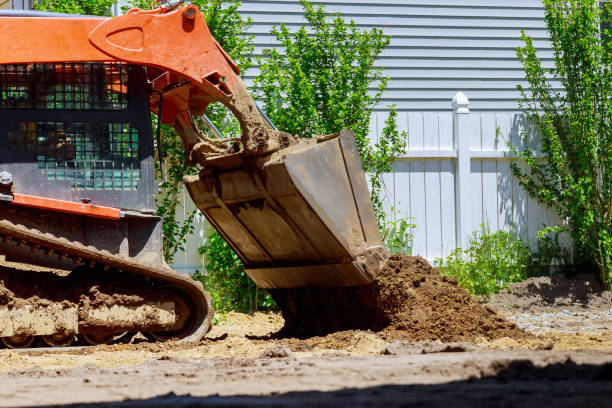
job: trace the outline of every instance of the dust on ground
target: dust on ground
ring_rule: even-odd
[[[299,338],[279,336],[285,323],[279,313],[229,314],[223,316],[204,340],[194,343],[149,343],[136,337],[132,343],[56,350],[0,350],[0,406],[20,406],[117,401],[116,406],[270,405],[277,406],[352,404],[357,406],[376,405],[419,405],[446,406],[451,398],[459,405],[550,405],[563,406],[606,405],[612,378],[612,324],[602,317],[611,310],[605,302],[607,294],[590,283],[565,282],[550,278],[535,278],[510,287],[508,293],[492,297],[490,304],[478,304],[451,279],[442,277],[419,258],[394,258],[380,280],[380,300],[390,319],[382,330],[345,330],[322,336]],[[589,287],[588,296],[568,295],[568,302],[560,292],[550,303],[534,289],[534,285],[570,288]]]

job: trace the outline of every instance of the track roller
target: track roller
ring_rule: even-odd
[[[66,347],[71,345],[76,338],[76,334],[57,334],[55,335],[45,335],[41,337],[45,344],[51,347]]]
[[[34,336],[23,336],[15,335],[17,336],[5,337],[0,338],[2,342],[7,348],[14,349],[23,348],[27,348],[31,346],[35,338]]]

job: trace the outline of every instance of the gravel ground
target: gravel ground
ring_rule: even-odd
[[[550,332],[565,333],[570,334],[585,333],[601,335],[612,335],[612,310],[575,311],[571,311],[566,308],[556,312],[548,312],[532,314],[528,313],[524,313],[506,316],[507,319],[515,323],[523,329],[536,334],[541,334]]]

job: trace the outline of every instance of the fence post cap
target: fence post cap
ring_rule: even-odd
[[[453,110],[457,113],[469,113],[469,100],[467,96],[463,93],[461,92],[457,92],[453,97],[452,102],[452,106]]]

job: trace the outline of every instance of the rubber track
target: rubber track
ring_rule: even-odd
[[[153,265],[137,261],[136,259],[115,254],[63,238],[59,237],[4,220],[0,220],[0,236],[9,237],[17,241],[25,241],[28,245],[38,246],[42,250],[52,250],[56,253],[65,255],[75,260],[81,259],[83,263],[88,264],[93,263],[122,271],[126,271],[182,288],[191,298],[197,310],[191,310],[195,317],[195,323],[193,329],[185,336],[178,340],[184,342],[201,340],[210,329],[214,312],[212,306],[210,296],[204,290],[202,283],[179,273],[168,267]]]

